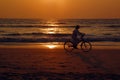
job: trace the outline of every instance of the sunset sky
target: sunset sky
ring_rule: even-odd
[[[120,0],[0,0],[0,18],[39,18],[43,19],[54,18],[86,18],[120,18]]]

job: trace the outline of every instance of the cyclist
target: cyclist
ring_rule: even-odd
[[[78,25],[77,24],[74,30],[73,29],[72,38],[73,46],[76,50],[77,49],[77,45],[81,38],[81,40],[82,40],[85,34],[86,33],[83,33],[79,32],[79,30],[80,26]],[[77,37],[81,36],[80,37],[80,38]]]

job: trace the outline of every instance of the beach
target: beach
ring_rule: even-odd
[[[0,0],[0,80],[120,80],[120,9],[119,11],[120,5],[120,0]]]
[[[89,52],[84,52],[81,50],[74,50],[70,53],[66,52],[63,47],[63,45],[55,45],[55,47],[54,48],[50,48],[49,45],[35,45],[29,44],[31,45],[18,45],[0,46],[0,80],[102,80],[100,79],[107,80],[119,80],[120,78],[120,46],[93,46],[93,49]]]

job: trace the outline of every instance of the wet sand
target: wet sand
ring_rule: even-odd
[[[33,46],[28,45],[26,46],[10,46],[6,47],[4,46],[0,47],[0,80],[103,80],[119,80],[120,78],[120,48],[118,45],[117,47],[113,46],[112,47],[108,46],[93,46],[93,47],[92,51],[88,52],[83,52],[80,50],[74,50],[70,53],[64,51],[63,46],[59,45],[56,46],[60,46],[52,49],[50,49],[46,46],[38,45],[40,46],[31,45]]]

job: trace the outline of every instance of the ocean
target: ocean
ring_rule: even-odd
[[[51,42],[63,42],[69,39],[71,39],[71,35],[76,25],[80,25],[80,31],[86,34],[85,39],[90,41],[93,42],[120,42],[120,19],[53,19],[49,20],[37,19],[0,19],[0,41],[1,43],[6,42],[29,43],[34,43]]]

